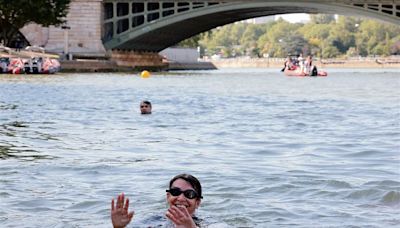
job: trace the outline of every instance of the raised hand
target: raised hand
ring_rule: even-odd
[[[174,223],[176,228],[195,228],[197,227],[187,209],[184,207],[171,206],[166,213],[167,218],[168,218]]]
[[[120,193],[122,194],[118,195],[116,204],[114,204],[114,199],[112,199],[111,204],[111,217],[112,223],[114,228],[123,228],[130,223],[130,222],[133,217],[134,213],[134,211],[130,212],[128,212],[129,206],[129,200],[127,197],[125,202],[125,198],[124,193]]]

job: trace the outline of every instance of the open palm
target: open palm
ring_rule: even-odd
[[[114,199],[112,199],[111,204],[111,215],[112,223],[114,228],[122,228],[129,224],[132,218],[133,218],[134,212],[128,212],[129,206],[129,200],[127,197],[125,201],[125,198],[124,193],[120,193],[122,194],[118,195],[116,203],[115,204]]]

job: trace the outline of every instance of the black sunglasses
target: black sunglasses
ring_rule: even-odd
[[[183,191],[179,188],[172,188],[168,190],[166,190],[167,193],[168,191],[171,195],[176,197],[177,196],[181,195],[183,193],[186,198],[190,199],[199,198],[203,198],[202,196],[198,197],[198,195],[196,191],[190,189],[188,190]]]

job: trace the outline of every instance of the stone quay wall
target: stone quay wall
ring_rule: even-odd
[[[111,59],[117,63],[117,65],[135,68],[140,68],[144,66],[151,68],[158,69],[162,69],[167,67],[169,63],[163,62],[163,58],[160,54],[151,52],[126,51],[122,50],[113,50],[111,54]]]

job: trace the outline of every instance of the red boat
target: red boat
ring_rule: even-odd
[[[13,74],[20,74],[24,73],[24,64],[22,59],[20,58],[11,58],[9,64],[7,68],[8,68],[8,73]]]
[[[325,71],[317,71],[317,74],[308,74],[304,72],[299,69],[293,70],[288,70],[286,68],[284,72],[286,76],[293,76],[306,77],[310,76],[308,77],[321,76],[326,76],[329,74]]]
[[[6,57],[0,57],[0,73],[17,74],[53,74],[60,71],[60,62],[56,59],[36,57],[29,59],[23,59],[16,57],[17,58],[11,57],[12,58]]]
[[[47,74],[52,74],[58,72],[60,69],[60,62],[56,59],[47,58],[43,61],[43,65],[42,72],[40,73]]]
[[[27,59],[24,63],[24,72],[27,74],[52,74],[58,72],[60,69],[60,64],[58,60],[56,59],[47,58],[39,57],[34,57],[30,59]]]
[[[318,71],[316,66],[312,64],[313,60],[312,59],[312,55],[308,55],[306,59],[302,58],[302,57],[301,53],[298,57],[294,58],[294,59],[290,56],[287,57],[284,64],[286,66],[280,71],[284,72],[286,76],[298,76],[302,77],[309,76],[326,76],[329,74],[325,71],[319,70]]]
[[[309,74],[308,74],[300,69],[299,67],[295,67],[295,69],[291,70],[290,70],[286,68],[284,71],[285,75],[288,76],[295,76],[304,77],[311,76],[309,77],[320,76],[326,76],[329,74],[325,71],[319,70],[315,67],[311,70]]]

